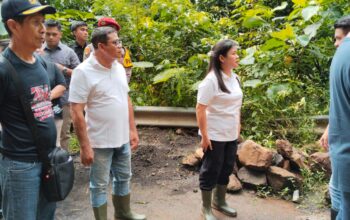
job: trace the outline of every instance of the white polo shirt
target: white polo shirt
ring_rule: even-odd
[[[242,103],[243,94],[236,74],[232,73],[230,77],[225,74],[221,72],[225,84],[227,88],[230,92],[229,94],[221,91],[219,88],[218,81],[214,73],[215,72],[209,72],[203,81],[199,85],[198,91],[197,102],[203,105],[207,106],[206,112],[207,124],[207,129],[208,135],[210,140],[219,141],[232,141],[238,139],[238,131],[240,120],[240,111]],[[201,135],[200,130],[199,133]]]
[[[88,59],[75,68],[72,75],[69,94],[69,101],[73,103],[86,103],[86,108],[85,109],[86,113],[87,131],[92,148],[115,148],[120,147],[124,144],[129,142],[129,124],[128,101],[128,95],[129,89],[126,76],[125,71],[122,65],[115,61],[110,69],[104,67],[97,61],[95,56],[91,55]]]

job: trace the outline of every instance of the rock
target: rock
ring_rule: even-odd
[[[239,149],[237,153],[239,161],[242,165],[252,169],[259,170],[266,170],[271,166],[272,162],[273,152],[270,150],[265,148],[251,140],[246,140]]]
[[[202,159],[204,155],[204,153],[202,148],[197,148],[195,152],[195,156],[197,159],[202,160]]]
[[[190,154],[183,158],[181,163],[184,165],[189,166],[196,166],[198,165],[200,161],[196,158],[195,154]]]
[[[272,161],[272,165],[278,166],[281,167],[283,166],[284,159],[282,155],[278,153],[274,153],[273,156]]]
[[[272,189],[277,192],[287,187],[291,190],[295,190],[299,188],[301,185],[301,180],[294,174],[282,168],[274,166],[271,166],[268,171],[267,174],[267,179],[269,184],[272,188]]]
[[[293,148],[289,141],[285,140],[279,140],[281,139],[277,140],[276,139],[276,144],[277,152],[283,156],[284,157],[289,159],[291,156],[293,152]]]
[[[300,203],[301,200],[300,199],[299,190],[294,190],[292,198],[292,201],[296,203]]]
[[[229,183],[227,187],[227,191],[230,192],[237,192],[241,190],[242,189],[242,185],[240,181],[238,179],[234,174],[231,174],[229,178]]]
[[[180,128],[179,128],[174,132],[178,135],[183,135],[183,130]]]
[[[238,172],[238,177],[244,185],[245,185],[249,188],[253,188],[255,189],[259,186],[263,186],[267,185],[267,183],[266,174],[263,172],[250,169],[246,168],[247,167],[242,167]]]
[[[290,171],[291,169],[290,165],[290,161],[288,160],[284,160],[282,166],[283,169]]]
[[[304,169],[308,169],[307,161],[308,155],[299,150],[294,148],[289,141],[285,140],[276,140],[276,142],[277,152],[281,154],[284,157],[290,160],[291,164],[291,167],[296,169],[297,170]]]
[[[324,152],[316,152],[310,156],[310,167],[313,172],[320,171],[324,171],[327,176],[330,177],[331,175],[331,164],[329,154],[328,152],[322,153]]]

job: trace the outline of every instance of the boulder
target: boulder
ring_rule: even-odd
[[[238,177],[244,185],[248,187],[248,188],[252,188],[256,189],[259,186],[265,186],[267,185],[267,181],[265,172],[258,171],[254,170],[244,167],[242,167],[238,172]]]
[[[297,170],[304,169],[308,169],[309,168],[307,164],[308,155],[297,149],[293,147],[292,146],[290,142],[286,140],[276,140],[276,142],[277,152],[283,156],[285,158],[289,159],[291,163],[291,167],[296,169]]]
[[[204,155],[203,149],[201,148],[197,148],[194,154],[195,154],[195,157],[200,160],[202,160],[202,159]]]
[[[197,158],[196,157],[194,153],[193,153],[189,155],[187,155],[187,156],[183,158],[181,163],[186,166],[192,166],[190,167],[197,166],[199,164],[200,160]]]
[[[229,178],[229,183],[227,187],[227,191],[233,193],[238,192],[242,189],[242,185],[238,178],[233,174],[231,174]]]
[[[320,171],[324,171],[327,176],[330,177],[331,175],[331,163],[330,159],[329,154],[328,152],[316,152],[310,156],[310,167],[313,172]]]
[[[273,153],[272,151],[266,148],[265,148],[251,140],[248,140],[243,143],[242,144],[237,153],[239,161],[242,165],[252,169],[259,170],[261,171],[266,170],[270,167],[272,163]]]
[[[287,187],[292,191],[298,189],[301,185],[301,180],[294,174],[282,168],[274,166],[271,166],[267,172],[267,179],[269,184],[272,188],[272,189],[277,192]]]

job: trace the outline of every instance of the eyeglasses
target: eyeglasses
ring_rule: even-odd
[[[114,41],[111,41],[111,43],[117,46],[121,46],[122,45],[122,41],[119,39],[118,39]]]

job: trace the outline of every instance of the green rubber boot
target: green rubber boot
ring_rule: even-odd
[[[98,207],[93,207],[93,209],[94,215],[96,220],[107,220],[107,203],[104,204]]]
[[[212,196],[212,191],[207,191],[203,190],[201,191],[202,197],[202,211],[203,219],[206,220],[217,220],[215,216],[213,215],[211,206]]]
[[[144,215],[138,214],[131,212],[130,205],[130,194],[123,196],[112,195],[112,199],[115,211],[114,217],[116,218],[114,219],[127,220],[146,220],[146,216]]]
[[[226,200],[225,198],[227,189],[227,185],[216,185],[215,190],[214,188],[214,193],[212,207],[226,215],[231,217],[235,217],[237,216],[237,212],[235,209],[231,208],[227,205]]]

